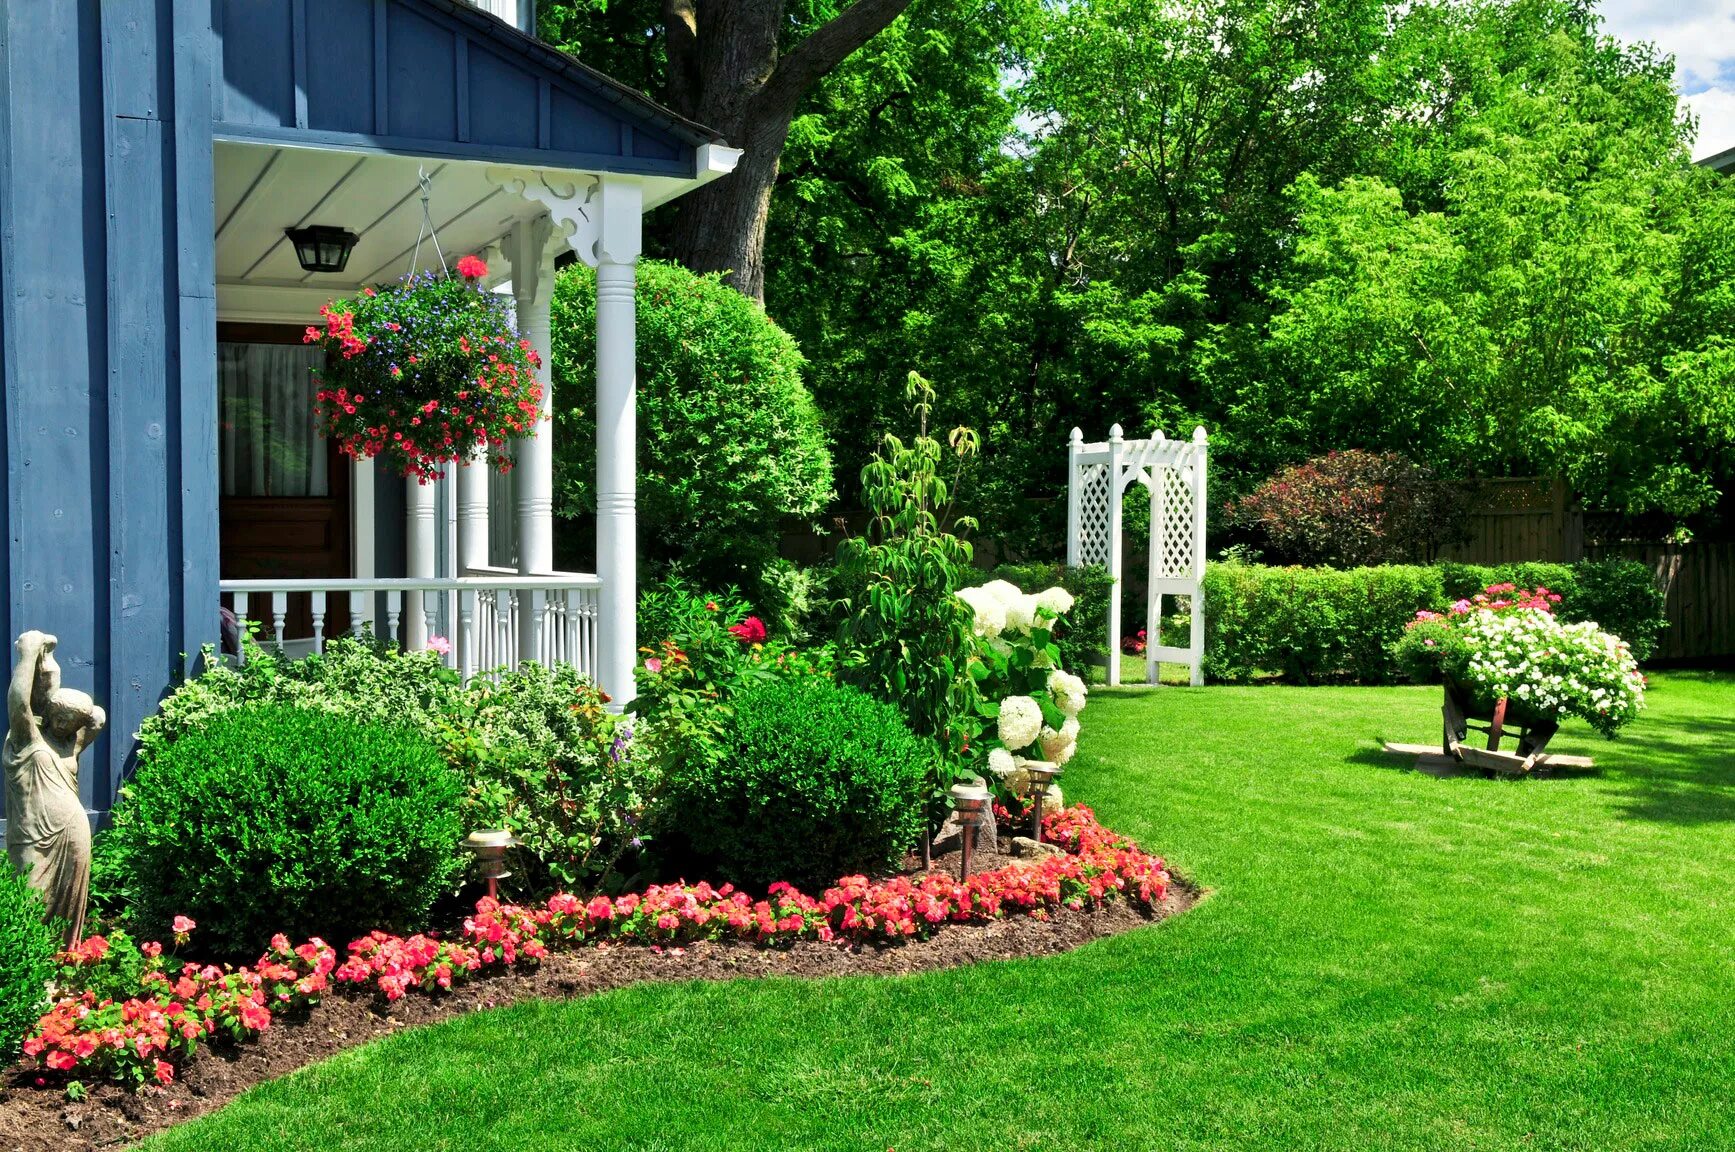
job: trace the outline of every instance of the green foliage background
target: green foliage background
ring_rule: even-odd
[[[1587,0],[1069,0],[915,0],[903,17],[824,81],[805,103],[789,137],[767,233],[767,310],[800,344],[842,475],[853,478],[898,418],[904,372],[914,368],[941,385],[936,426],[965,423],[983,432],[983,467],[963,497],[989,534],[1034,554],[1059,555],[1059,524],[1035,502],[1062,491],[1066,432],[1211,430],[1216,495],[1235,496],[1277,468],[1333,448],[1400,449],[1452,477],[1565,473],[1591,509],[1646,519],[1654,528],[1706,523],[1727,508],[1735,398],[1735,184],[1690,164],[1691,126],[1678,121],[1672,61],[1649,46],[1609,40]],[[654,93],[661,87],[660,15],[651,4],[548,0],[543,31]],[[831,7],[795,5],[789,34],[796,39]]]

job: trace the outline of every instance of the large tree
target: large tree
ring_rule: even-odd
[[[763,300],[765,227],[783,150],[800,102],[816,84],[899,16],[911,0],[857,0],[841,6],[833,0],[637,0],[611,5],[604,0],[547,0],[539,17],[544,36],[658,93],[672,109],[717,131],[745,152],[734,173],[680,200],[665,242],[668,254],[696,272],[726,272],[733,287],[755,300]]]

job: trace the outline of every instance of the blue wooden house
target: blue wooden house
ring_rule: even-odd
[[[339,630],[369,628],[414,646],[449,637],[452,663],[467,672],[528,656],[575,660],[617,691],[629,688],[634,652],[634,279],[642,212],[731,171],[739,154],[710,132],[525,34],[513,0],[486,0],[486,10],[453,0],[20,0],[0,7],[0,355],[4,362],[5,585],[0,634],[38,628],[57,635],[66,684],[87,690],[110,711],[109,731],[85,765],[86,807],[106,812],[132,755],[132,734],[206,645],[218,643],[225,610],[257,622],[268,639],[308,651]],[[554,258],[569,251],[598,271],[598,572],[553,571],[551,430],[521,445],[509,482],[472,467],[427,486],[337,456],[311,429],[310,353],[299,337],[327,299],[432,263],[423,220],[431,221],[446,258],[482,253],[497,289],[514,295],[520,328],[547,358]],[[339,272],[310,248],[316,234],[350,250]]]

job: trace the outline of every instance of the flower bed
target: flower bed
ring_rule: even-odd
[[[1171,883],[1162,861],[1098,823],[1090,809],[1080,806],[1046,816],[1042,836],[1063,852],[981,873],[962,883],[942,872],[882,879],[848,876],[817,898],[777,884],[760,900],[726,886],[664,884],[614,898],[558,894],[536,909],[483,899],[453,938],[372,932],[350,944],[341,963],[334,948],[316,938],[295,946],[279,935],[256,965],[233,968],[184,963],[173,971],[159,944],[134,945],[122,935],[89,938],[64,956],[59,995],[25,1045],[28,1058],[63,1079],[112,1079],[135,1086],[151,1078],[168,1085],[201,1044],[219,1036],[237,1042],[252,1040],[286,1014],[303,1010],[336,988],[368,992],[388,1004],[413,991],[437,994],[482,975],[536,966],[558,947],[622,942],[672,950],[705,940],[778,948],[811,941],[853,946],[893,944],[930,937],[949,925],[979,925],[1016,915],[1043,921],[1062,909],[1080,910],[1121,902],[1149,911],[1162,902]]]

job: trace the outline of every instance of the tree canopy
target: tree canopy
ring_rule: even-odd
[[[905,373],[917,369],[940,389],[936,420],[981,429],[983,457],[964,498],[989,530],[1018,546],[1057,549],[1059,525],[1028,507],[1062,492],[1067,432],[1211,430],[1217,493],[1243,493],[1277,468],[1337,449],[1400,450],[1449,477],[1564,473],[1592,509],[1684,521],[1726,508],[1735,438],[1735,183],[1692,166],[1669,58],[1604,36],[1589,0],[919,0],[812,89],[792,118],[765,230],[765,308],[799,341],[843,478],[853,477],[898,413]],[[571,17],[608,54],[646,53],[646,38],[614,10]]]

